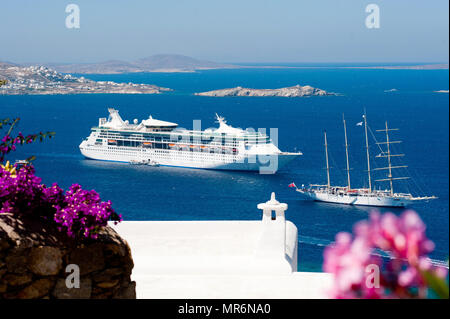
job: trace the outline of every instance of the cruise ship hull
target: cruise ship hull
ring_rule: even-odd
[[[202,153],[177,150],[160,150],[139,148],[88,146],[85,141],[80,146],[80,151],[86,158],[105,161],[128,162],[135,160],[145,160],[150,159],[162,166],[168,166],[203,169],[231,170],[246,171],[258,171],[262,173],[274,173],[287,164],[302,154],[300,153],[285,153],[273,154],[243,155],[238,157],[228,154]]]
[[[99,118],[99,125],[91,128],[91,134],[79,144],[80,152],[87,158],[96,160],[138,163],[144,163],[150,161],[157,165],[204,169],[258,171],[263,174],[272,174],[291,161],[302,154],[281,152],[268,135],[253,129],[245,130],[228,125],[223,117],[216,114],[216,118],[219,125],[218,129],[194,130],[179,129],[176,123],[158,120],[151,116],[147,119],[140,122],[136,119],[131,124],[120,117],[118,110],[109,107],[109,118]]]
[[[400,197],[390,197],[356,195],[340,194],[335,194],[323,192],[315,192],[305,191],[298,189],[297,191],[301,193],[304,197],[312,200],[317,201],[340,204],[353,205],[371,206],[384,207],[403,207],[407,206],[412,202],[408,198]]]

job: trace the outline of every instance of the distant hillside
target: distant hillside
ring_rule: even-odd
[[[135,72],[193,72],[197,70],[229,68],[234,68],[235,66],[228,64],[222,64],[209,61],[204,61],[181,55],[169,54],[159,54],[137,60],[131,62],[115,60],[97,63],[65,64],[55,64],[57,63],[43,64],[59,72],[65,73],[100,74],[134,73]]]
[[[16,66],[17,65],[12,63],[6,62],[4,62],[0,61],[0,68],[4,68]]]
[[[229,68],[234,66],[227,64],[222,64],[214,62],[209,61],[199,60],[194,58],[181,55],[165,55],[161,54],[159,55],[155,55],[135,61],[134,64],[138,65],[147,70],[168,69],[190,70],[203,69]]]
[[[125,73],[142,72],[141,68],[130,63],[119,61],[113,60],[115,61],[107,61],[99,63],[68,64],[54,64],[56,63],[43,64],[59,72],[64,73],[96,74],[94,73],[102,74]]]
[[[124,83],[118,83],[111,81],[95,81],[81,77],[76,77],[69,74],[63,74],[44,66],[32,66],[26,67],[18,66],[6,63],[0,63],[0,95],[27,95],[72,94],[158,94],[172,90],[170,89],[148,84]]]
[[[4,68],[6,68],[14,66],[14,65],[10,63],[2,62],[0,60],[0,70]],[[0,87],[7,84],[7,80],[5,76],[3,76],[0,72]]]
[[[365,68],[378,69],[393,69],[391,70],[397,69],[401,70],[402,69],[424,70],[432,70],[445,69],[449,69],[449,64],[447,63],[443,63],[439,64],[430,64],[414,65],[410,65],[390,66],[381,66],[367,67]]]
[[[221,63],[196,59],[188,56],[173,54],[159,54],[132,61],[110,60],[97,63],[31,63],[15,64],[8,62],[0,62],[0,68],[4,68],[10,66],[15,66],[24,67],[38,65],[45,66],[62,73],[75,74],[115,74],[144,72],[194,72],[198,70],[217,69],[256,68],[321,68],[326,65],[316,66],[300,66],[278,65],[245,65],[243,64],[237,65]],[[434,64],[412,65],[402,65],[356,66],[327,66],[330,68],[383,69],[417,69],[421,70],[430,69],[449,69],[448,63]]]

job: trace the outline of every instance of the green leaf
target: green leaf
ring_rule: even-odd
[[[0,122],[0,130],[3,126],[10,125],[10,119],[8,118],[4,118],[6,119],[1,119]]]
[[[31,162],[35,160],[36,158],[37,157],[33,155],[33,156],[28,157],[26,160],[26,161]]]
[[[423,271],[422,274],[426,282],[429,287],[439,298],[444,299],[449,299],[449,286],[447,280],[438,277],[433,273],[429,271]]]
[[[14,127],[19,121],[21,119],[17,118],[15,119],[14,119],[12,123],[11,122],[10,127],[7,133],[7,135],[10,135]]]

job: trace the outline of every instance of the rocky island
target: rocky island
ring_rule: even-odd
[[[128,83],[118,83],[110,81],[95,81],[81,77],[76,77],[69,74],[63,74],[44,66],[35,66],[23,67],[12,64],[4,63],[0,63],[0,80],[2,84],[0,87],[0,95],[41,95],[64,94],[86,94],[99,93],[106,94],[110,93],[119,94],[157,94],[166,91],[171,91],[171,89],[160,87],[155,85]]]
[[[303,86],[297,85],[296,86],[274,89],[258,89],[244,88],[239,86],[234,88],[230,88],[197,93],[194,95],[205,96],[219,97],[234,96],[271,97],[297,97],[318,96],[337,95],[336,93],[330,92],[307,85]]]

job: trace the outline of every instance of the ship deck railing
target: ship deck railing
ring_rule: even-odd
[[[270,138],[269,136],[261,133],[262,132],[249,132],[245,131],[245,133],[241,134],[228,134],[224,135],[221,133],[210,132],[190,130],[183,130],[161,131],[136,131],[137,127],[108,128],[104,127],[95,126],[90,129],[95,130],[115,131],[120,132],[133,132],[136,134],[147,134],[152,133],[150,134],[168,135],[172,134],[176,135],[185,134],[191,136],[198,136],[200,137],[205,136],[209,136],[222,138],[225,136],[232,136],[237,139],[256,139],[261,140]]]
[[[349,193],[348,186],[332,186],[328,188],[328,185],[324,184],[312,184],[307,188],[298,189],[301,191],[307,191],[312,192],[312,191],[324,193],[337,194],[342,193],[348,195],[355,195],[367,197],[374,197],[405,198],[412,200],[416,198],[412,194],[408,193],[397,193],[391,194],[389,190],[373,190],[369,193],[369,189],[365,188],[351,189]],[[416,197],[419,199],[432,199],[436,197],[431,196],[429,197]]]

